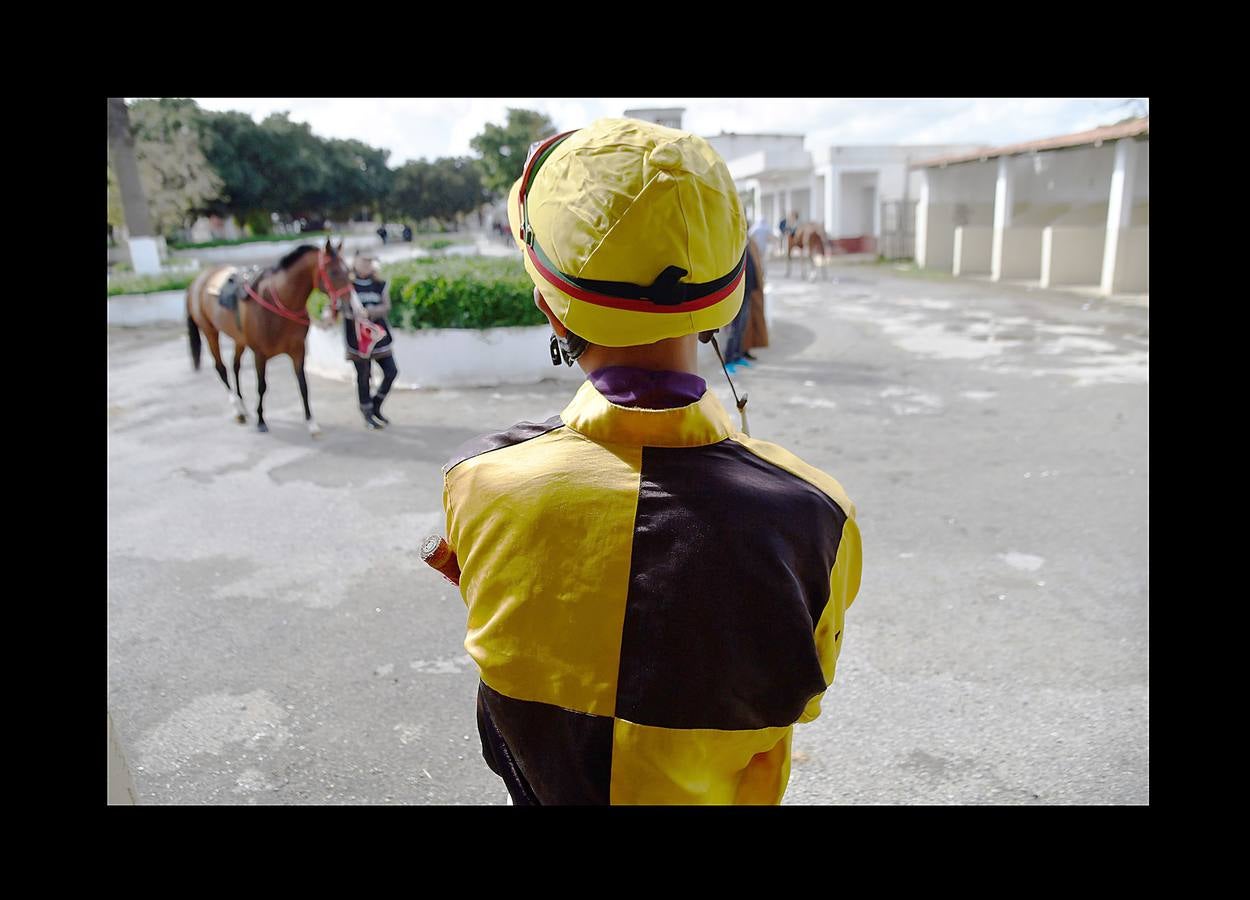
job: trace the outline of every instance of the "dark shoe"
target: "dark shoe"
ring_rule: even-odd
[[[380,430],[385,427],[383,423],[379,421],[370,413],[364,416],[365,427],[371,430]]]
[[[390,420],[381,414],[381,407],[384,397],[374,396],[372,399],[372,415],[381,422],[385,424],[390,424]]]
[[[757,361],[759,358],[747,352],[742,355],[747,359],[753,361]]]

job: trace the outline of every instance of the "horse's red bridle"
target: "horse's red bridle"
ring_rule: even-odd
[[[327,256],[324,249],[318,249],[318,270],[313,279],[313,288],[318,289],[318,278],[324,282],[322,289],[331,299],[331,308],[337,311],[339,297],[352,291],[351,285],[347,284],[340,288],[334,288],[327,267]],[[273,304],[267,301],[249,285],[245,284],[246,291],[259,305],[278,315],[303,325],[310,325],[310,320],[306,307],[297,312],[284,307],[275,291]]]
[[[340,288],[335,289],[330,278],[327,265],[327,256],[324,249],[318,249],[318,274],[324,282],[323,290],[330,299],[332,309],[338,310],[338,298],[344,294],[349,294],[352,288],[349,282]],[[314,281],[314,288],[318,287],[315,276]]]

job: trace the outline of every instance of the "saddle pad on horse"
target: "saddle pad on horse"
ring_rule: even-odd
[[[204,290],[210,295],[216,295],[219,303],[222,307],[233,311],[237,309],[238,300],[242,290],[241,279],[237,277],[239,270],[235,267],[226,267],[211,275],[207,281]]]
[[[213,295],[220,296],[222,289],[225,284],[238,269],[232,266],[228,266],[223,268],[209,276],[204,287],[204,292]]]

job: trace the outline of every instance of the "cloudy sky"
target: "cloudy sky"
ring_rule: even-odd
[[[1129,104],[1128,98],[919,99],[617,98],[195,98],[202,108],[245,111],[258,120],[273,112],[287,110],[294,121],[305,121],[322,137],[354,138],[391,151],[391,167],[412,159],[471,154],[469,142],[489,122],[503,123],[508,106],[537,110],[549,115],[559,130],[577,128],[603,116],[620,116],[626,108],[685,107],[684,129],[705,135],[727,132],[803,134],[813,143],[872,144],[965,143],[999,145],[1086,130],[1148,109],[1148,99]]]

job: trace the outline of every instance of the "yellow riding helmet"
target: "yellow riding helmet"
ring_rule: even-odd
[[[593,344],[611,347],[642,345],[722,327],[733,321],[743,302],[747,227],[736,188],[724,161],[702,137],[633,119],[601,119],[586,128],[556,136],[535,144],[507,200],[511,231],[524,256],[525,268],[555,315],[569,330]]]

